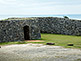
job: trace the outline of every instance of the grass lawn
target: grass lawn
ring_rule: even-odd
[[[44,43],[51,42],[55,43],[55,45],[60,46],[62,46],[72,48],[81,48],[81,36],[75,36],[69,35],[65,35],[53,34],[41,34],[41,38],[46,42]],[[73,46],[67,46],[68,43],[73,43],[75,45]]]
[[[76,36],[66,35],[52,34],[41,34],[41,39],[40,40],[46,41],[44,42],[22,42],[24,43],[18,42],[12,42],[0,43],[0,45],[4,45],[15,44],[19,44],[32,43],[37,43],[46,44],[47,42],[51,43],[49,42],[55,43],[56,46],[61,46],[71,48],[81,48],[81,36]],[[68,43],[73,43],[75,45],[73,46],[67,46]]]

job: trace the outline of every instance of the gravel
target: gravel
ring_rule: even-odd
[[[81,50],[80,49],[76,49],[64,48],[60,46],[52,46],[40,44],[33,44],[29,43],[31,44],[23,44],[13,45],[1,46],[0,51],[0,61],[81,61]]]

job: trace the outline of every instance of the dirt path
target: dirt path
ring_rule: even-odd
[[[37,40],[26,40],[24,41],[31,42],[43,42],[45,41]]]
[[[39,44],[33,44],[29,43],[31,44],[26,44],[14,45],[2,46],[2,48],[0,48],[0,61],[80,61],[81,57],[81,50],[77,49],[73,49],[65,48],[58,46],[51,46]]]

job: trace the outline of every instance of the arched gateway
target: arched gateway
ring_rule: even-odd
[[[24,38],[25,40],[29,40],[30,39],[29,32],[29,26],[25,26],[23,27],[24,31]]]

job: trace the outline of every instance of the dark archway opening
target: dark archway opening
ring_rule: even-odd
[[[30,39],[29,32],[29,26],[24,26],[24,38],[25,40],[29,40]]]

